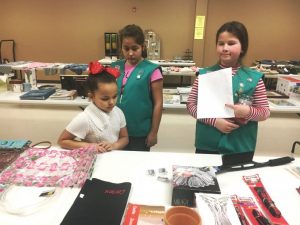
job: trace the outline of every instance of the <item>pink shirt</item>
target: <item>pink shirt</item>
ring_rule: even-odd
[[[125,74],[122,81],[122,83],[123,87],[126,83],[128,79],[135,67],[136,66],[129,65],[125,63]],[[154,70],[151,76],[151,83],[157,80],[159,80],[163,78],[161,71],[158,68]]]

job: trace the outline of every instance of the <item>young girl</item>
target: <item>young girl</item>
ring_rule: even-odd
[[[219,28],[216,35],[216,49],[219,60],[217,64],[199,71],[200,75],[225,68],[232,67],[233,72],[232,77],[233,93],[234,105],[226,105],[234,110],[235,118],[229,119],[216,118],[202,119],[197,120],[196,129],[196,139],[195,143],[196,149],[196,153],[226,154],[240,152],[245,152],[254,151],[256,145],[258,121],[266,120],[270,114],[269,107],[264,84],[261,78],[262,74],[247,67],[241,64],[242,58],[246,55],[248,47],[248,34],[244,25],[236,21],[226,23]],[[198,79],[196,79],[193,85],[192,90],[189,96],[187,104],[187,109],[194,118],[197,118]],[[251,104],[242,104],[238,102],[249,102],[249,99],[253,99]],[[242,100],[246,97],[247,101]]]
[[[119,108],[115,106],[117,98],[117,89],[116,79],[121,73],[115,68],[104,67],[98,62],[93,62],[89,64],[89,75],[86,82],[89,90],[89,96],[92,101],[85,109],[85,110],[77,115],[69,124],[59,137],[58,143],[62,148],[71,149],[93,145],[97,148],[98,152],[104,152],[117,149],[123,149],[128,143],[128,135],[125,118],[123,113]]]
[[[146,54],[144,33],[140,27],[135,25],[128,25],[120,31],[120,39],[124,60],[120,60],[112,64],[112,67],[120,68],[121,74],[117,81],[118,85],[118,97],[117,104],[124,112],[127,123],[129,138],[129,143],[125,150],[150,151],[150,147],[157,143],[157,135],[162,114],[162,108],[163,104],[162,91],[163,85],[162,74],[159,66],[145,59]]]

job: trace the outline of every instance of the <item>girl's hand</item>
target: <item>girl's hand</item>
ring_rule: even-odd
[[[147,147],[151,147],[155,145],[156,143],[157,145],[157,134],[152,132],[150,132],[147,137],[146,139],[146,143],[145,143]]]
[[[225,104],[225,106],[234,110],[235,117],[238,118],[246,118],[250,113],[250,106],[246,105],[237,104],[235,105],[229,104]]]
[[[102,141],[101,143],[100,141],[97,145],[97,151],[101,153],[109,151],[113,150],[112,149],[112,144],[108,142]]]
[[[215,127],[221,132],[226,134],[230,133],[234,130],[240,127],[238,126],[240,125],[235,124],[233,120],[228,119],[224,119],[220,118],[222,119],[217,118],[216,120]]]

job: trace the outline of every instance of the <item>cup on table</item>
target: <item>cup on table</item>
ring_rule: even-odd
[[[164,219],[164,221],[165,225],[200,225],[202,224],[200,215],[193,209],[188,207],[182,206],[175,206],[173,207],[168,209],[165,214]]]

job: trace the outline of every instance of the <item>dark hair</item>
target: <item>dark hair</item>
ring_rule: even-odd
[[[248,48],[248,33],[246,27],[241,23],[236,21],[232,21],[224,24],[218,29],[216,36],[216,44],[218,43],[218,39],[220,34],[224,32],[228,32],[232,34],[238,38],[241,44],[242,51],[239,58],[241,59],[242,58],[246,55]]]
[[[115,77],[111,75],[105,71],[102,72],[94,75],[88,75],[88,77],[86,81],[86,85],[88,90],[90,93],[94,93],[97,89],[98,91],[98,84],[101,83],[116,83],[116,81]]]
[[[145,38],[143,30],[138,25],[132,24],[124,27],[119,33],[120,37],[120,42],[122,47],[123,38],[133,38],[137,44],[142,46],[143,47],[142,56],[144,58],[148,57],[147,56],[147,52],[145,44]]]

